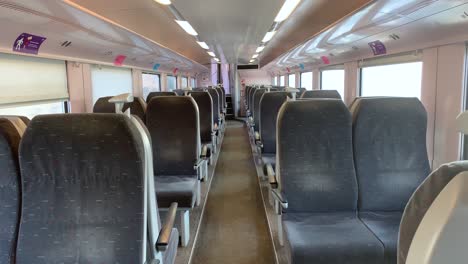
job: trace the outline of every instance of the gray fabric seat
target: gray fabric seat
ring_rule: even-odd
[[[147,106],[145,101],[141,98],[139,97],[135,97],[133,102],[129,103],[125,103],[123,108],[122,111],[124,112],[130,109],[131,114],[136,116],[142,120],[144,120]],[[93,108],[93,113],[115,113],[115,105],[114,103],[110,103],[109,100],[113,97],[111,96],[107,97],[103,97],[98,99],[95,104]]]
[[[152,92],[150,93],[149,93],[147,97],[146,102],[149,103],[151,99],[155,97],[166,96],[176,96],[178,95],[174,92]]]
[[[355,165],[359,186],[359,215],[362,220],[369,228],[383,243],[385,250],[385,263],[392,264],[396,263],[397,255],[397,244],[399,225],[403,211],[411,195],[424,180],[430,172],[430,168],[427,155],[426,140],[427,119],[425,110],[418,98],[361,98],[353,104],[353,140]]]
[[[216,89],[220,97],[221,111],[223,113],[225,112],[226,108],[226,98],[224,88],[218,87]]]
[[[215,149],[213,137],[213,102],[210,93],[201,91],[203,92],[190,92],[191,97],[194,99],[197,104],[199,110],[200,118],[200,133],[201,141],[202,145],[206,145],[210,147],[214,151]]]
[[[191,176],[182,176],[172,175],[170,176],[159,176],[155,178],[156,191],[158,203],[158,206],[162,208],[169,208],[172,202],[177,202],[180,209],[181,208],[193,208],[195,205],[196,198],[197,193],[198,179]]]
[[[213,126],[217,127],[219,128],[221,124],[220,122],[221,118],[221,110],[220,97],[216,89],[210,88],[206,90],[210,95],[212,99],[213,103]]]
[[[250,89],[248,96],[248,108],[250,112],[251,117],[253,114],[253,96],[255,92],[255,91],[260,88],[258,88],[252,87],[254,88]]]
[[[21,181],[18,157],[19,144],[22,136],[26,128],[26,125],[21,118],[12,116],[8,117],[0,117],[0,167],[1,171],[0,176],[0,195],[1,199],[0,214],[0,221],[1,225],[0,232],[0,263],[15,263],[16,243],[17,243],[19,223],[21,212],[20,203],[21,205],[21,196],[20,189]]]
[[[315,98],[325,98],[338,99],[342,99],[340,94],[335,90],[310,90],[306,91],[303,91],[298,98],[306,99]]]
[[[278,114],[277,149],[278,165],[277,176],[279,184],[279,190],[286,198],[288,206],[283,211],[282,221],[292,264],[302,263],[307,264],[339,264],[343,263],[354,264],[371,264],[382,263],[384,251],[382,244],[375,236],[362,222],[357,216],[358,186],[354,168],[352,146],[352,130],[351,115],[342,101],[335,99],[313,99],[301,101],[289,101],[285,103]]]
[[[146,197],[144,191],[145,181],[144,148],[140,132],[127,116],[116,114],[69,114],[38,116],[33,119],[23,137],[20,149],[20,162],[22,170],[23,188],[23,212],[17,252],[17,264],[80,263],[142,263],[147,260],[143,253],[147,239],[144,229],[147,215],[144,206]],[[172,248],[167,251],[178,250]]]
[[[262,97],[267,91],[267,89],[257,89],[254,94],[253,97],[253,107],[252,111],[254,123],[254,131],[258,132],[259,130],[260,124],[260,101]]]

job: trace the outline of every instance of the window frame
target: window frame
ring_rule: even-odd
[[[161,92],[162,90],[162,77],[161,73],[154,72],[148,71],[144,71],[140,74],[143,76],[145,74],[150,75],[154,75],[158,76],[159,84],[159,91],[157,92]],[[142,89],[142,93],[144,96],[143,85],[143,81],[141,84]]]
[[[56,104],[61,104],[62,111],[58,113],[39,113],[33,116],[41,115],[56,114],[69,114],[71,111],[71,105],[68,97],[65,99],[47,100],[31,101],[18,103],[6,104],[0,106],[0,113],[2,109],[11,109],[25,107],[30,107],[38,105],[44,105],[53,104],[58,103]],[[9,114],[5,114],[7,115],[21,116],[25,116],[31,119],[29,116],[18,112],[19,113]],[[4,114],[0,114],[0,115],[4,115]]]
[[[468,111],[468,43],[466,43],[465,56],[465,65],[464,74],[465,72],[464,81],[464,96],[461,98],[464,98],[464,103],[463,107],[464,111]],[[460,160],[468,160],[468,135],[464,135],[462,133],[460,137],[461,142],[460,146],[460,152],[459,157],[460,155]]]

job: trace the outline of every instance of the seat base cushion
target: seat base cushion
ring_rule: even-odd
[[[388,264],[392,264],[397,263],[397,253],[398,241],[399,229],[402,216],[402,212],[360,212],[359,216],[364,223],[378,238],[382,242],[384,247],[385,261],[384,263]]]
[[[175,258],[176,258],[179,241],[179,234],[177,229],[173,227],[170,238],[169,243],[166,250],[164,254],[164,263],[171,264],[175,262]]]
[[[347,213],[288,213],[283,215],[283,224],[289,252],[290,263],[295,264],[369,264],[382,263],[384,256],[384,250],[382,244],[366,227],[359,219],[354,211]]]
[[[177,202],[179,208],[193,208],[195,204],[198,187],[199,182],[196,175],[192,176],[155,176],[155,187],[157,200],[159,208],[169,208],[172,202]]]
[[[266,165],[267,163],[272,164],[273,167],[273,169],[276,163],[276,154],[263,153],[261,157],[262,157],[263,164]]]

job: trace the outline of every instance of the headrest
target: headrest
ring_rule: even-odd
[[[162,96],[176,96],[178,95],[174,92],[153,92],[149,93],[147,97],[146,102],[149,103],[152,98]]]
[[[340,94],[335,90],[311,90],[313,91],[308,90],[310,91],[306,91],[302,94],[301,98],[327,98],[338,99],[342,99]]]
[[[16,116],[0,116],[0,133],[2,133],[8,141],[13,152],[17,157],[19,149],[20,142],[23,135],[26,130],[27,126],[23,121],[22,117]]]

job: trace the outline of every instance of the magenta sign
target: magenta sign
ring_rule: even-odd
[[[47,38],[33,35],[26,33],[22,33],[22,34],[18,36],[13,45],[13,51],[18,52],[24,53],[33,54],[37,55],[39,51],[41,45],[46,39]]]
[[[375,56],[379,55],[383,55],[387,53],[387,51],[385,45],[381,41],[377,40],[378,41],[370,42],[369,44]]]

